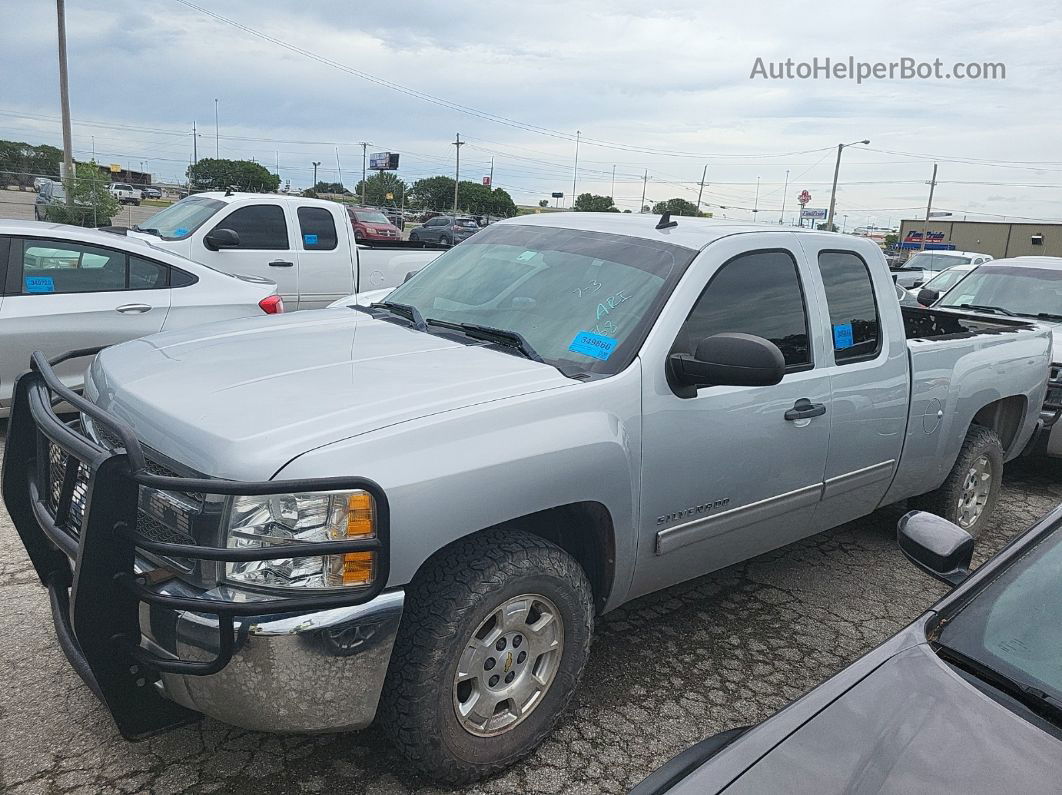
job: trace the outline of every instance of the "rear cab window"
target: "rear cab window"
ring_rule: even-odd
[[[830,330],[835,362],[840,365],[874,358],[881,349],[881,335],[876,299],[869,269],[865,261],[854,252],[825,250],[818,254],[818,265],[826,295],[830,321]]]
[[[299,207],[297,212],[303,249],[309,251],[334,250],[338,244],[338,237],[333,215],[327,209],[320,207]]]

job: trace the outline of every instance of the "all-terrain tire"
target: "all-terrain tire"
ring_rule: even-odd
[[[983,426],[972,425],[969,429],[952,469],[942,485],[937,489],[913,500],[915,507],[938,515],[960,526],[976,539],[990,519],[999,496],[1003,464],[1003,450],[1001,442],[995,432]],[[980,480],[988,489],[987,495],[974,520],[969,501],[971,489]]]
[[[568,553],[542,538],[517,530],[490,530],[463,539],[444,549],[420,571],[407,590],[404,613],[392,655],[378,714],[383,727],[399,749],[423,775],[446,782],[467,783],[498,772],[532,752],[551,731],[564,712],[579,681],[589,653],[594,613],[592,590],[583,569]],[[480,736],[466,729],[457,715],[455,677],[460,660],[478,628],[507,601],[526,594],[542,595],[555,606],[563,623],[563,643],[552,681],[525,718],[495,736]]]

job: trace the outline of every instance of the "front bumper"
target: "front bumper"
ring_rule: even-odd
[[[42,356],[34,353],[32,369],[17,381],[3,467],[3,500],[41,581],[49,590],[58,641],[77,672],[108,708],[123,736],[135,740],[208,715],[242,726],[278,731],[323,731],[363,727],[373,718],[402,608],[402,592],[382,592],[388,576],[388,503],[378,484],[363,478],[331,478],[250,483],[156,473],[129,427],[62,385]],[[284,545],[284,558],[372,551],[376,558],[376,576],[371,586],[279,598],[219,587],[204,592],[176,577],[171,567],[151,560],[231,562],[277,558],[277,548],[228,548],[196,543],[194,537],[150,537],[139,510],[142,489],[213,495],[267,494],[358,489],[368,491],[376,502],[376,538]],[[55,414],[54,405],[67,402],[119,442],[110,450]],[[53,362],[98,351],[76,351]]]

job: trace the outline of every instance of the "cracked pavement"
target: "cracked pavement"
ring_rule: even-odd
[[[6,513],[0,508],[0,788],[5,793],[149,793],[213,792],[266,794],[335,791],[358,793],[513,793],[621,793],[676,753],[715,731],[760,721],[845,666],[921,614],[946,588],[908,565],[894,544],[895,521],[905,510],[902,504],[751,560],[637,600],[600,619],[583,683],[559,729],[527,760],[492,780],[454,791],[403,774],[404,763],[375,729],[344,735],[305,736],[261,734],[207,720],[137,744],[124,742],[107,714],[70,667],[55,641],[46,592],[40,587]],[[1062,463],[1034,460],[1008,465],[994,520],[979,544],[975,565],[1062,501]]]

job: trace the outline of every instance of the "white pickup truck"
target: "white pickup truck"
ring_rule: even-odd
[[[129,231],[114,227],[108,229],[148,239],[155,245],[227,273],[263,277],[276,282],[287,310],[321,308],[352,293],[398,286],[411,272],[416,272],[438,256],[445,247],[406,241],[355,242],[350,220],[343,206],[335,202],[300,197],[268,194],[210,192],[193,195],[163,209]]]

